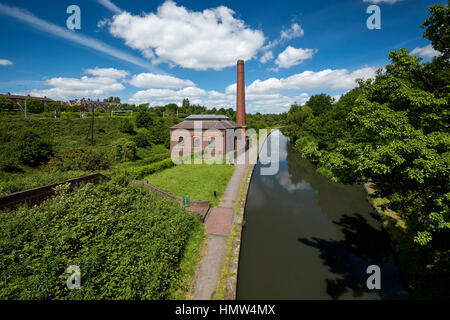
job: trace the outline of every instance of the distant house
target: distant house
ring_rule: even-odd
[[[220,155],[224,155],[229,152],[237,151],[238,145],[238,141],[246,143],[240,145],[247,147],[245,115],[245,92],[244,69],[244,61],[239,60],[237,64],[237,89],[236,112],[236,123],[230,120],[227,116],[221,115],[193,115],[189,116],[182,122],[170,128],[171,141],[170,145],[171,153],[181,155],[196,153],[200,151],[211,151],[211,154]]]
[[[80,99],[70,100],[66,103],[70,106],[73,106],[80,105],[84,107],[86,112],[92,112],[93,108],[94,112],[96,108],[100,107],[104,108],[107,112],[109,112],[114,109],[119,108],[121,104],[120,103],[112,102],[104,102],[99,100],[99,99],[95,100],[87,99],[84,98]]]
[[[51,99],[46,97],[47,96],[41,97],[33,97],[29,95],[25,96],[21,95],[14,95],[8,92],[7,94],[0,94],[0,96],[1,96],[5,97],[18,104],[22,101],[25,101],[26,98],[29,99],[39,100],[43,102],[44,106],[45,106],[49,103],[55,101]]]

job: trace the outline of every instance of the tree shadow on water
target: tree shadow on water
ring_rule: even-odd
[[[299,238],[298,241],[305,245],[315,248],[319,250],[319,256],[332,273],[338,276],[334,279],[325,279],[327,294],[333,299],[337,299],[351,290],[353,298],[361,298],[370,293],[375,293],[379,299],[404,299],[409,297],[400,281],[399,276],[399,270],[393,258],[389,237],[383,229],[378,230],[368,223],[362,215],[356,213],[352,215],[343,215],[339,221],[333,223],[339,226],[344,236],[344,240],[327,240],[314,237],[309,239]],[[370,290],[367,288],[366,281],[371,274],[366,273],[367,267],[371,265],[378,265],[381,270],[381,290]]]

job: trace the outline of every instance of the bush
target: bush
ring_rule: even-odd
[[[35,167],[47,162],[50,158],[53,153],[52,146],[49,142],[43,139],[36,131],[28,129],[24,129],[26,130],[19,132],[17,137],[14,143],[14,148],[20,162],[23,164]]]
[[[134,129],[133,123],[127,118],[123,119],[121,119],[119,126],[119,128],[120,132],[125,133],[133,134],[135,132]]]
[[[134,160],[136,157],[136,144],[132,141],[128,140],[124,138],[120,138],[115,144],[115,155],[117,160],[123,161],[127,161]]]
[[[0,171],[8,172],[12,172],[20,170],[19,169],[19,163],[17,159],[17,154],[9,144],[2,146],[2,151],[0,154]]]
[[[144,148],[150,146],[149,135],[148,131],[142,132],[144,131],[141,131],[137,133],[137,134],[133,139],[137,147],[142,148]]]
[[[135,179],[141,179],[146,176],[163,170],[169,168],[173,167],[175,165],[170,158],[159,162],[144,166],[135,168],[127,169],[128,174],[129,174]]]
[[[96,109],[95,107],[95,111],[96,115],[98,113],[107,113],[107,111],[102,107],[97,107]]]
[[[150,114],[146,109],[145,111],[141,111],[137,113],[136,120],[136,126],[139,128],[148,128],[153,124],[153,120]]]
[[[66,171],[73,170],[92,171],[108,169],[111,164],[111,158],[101,149],[90,147],[70,147],[62,150],[55,155],[50,161],[47,166],[50,170],[57,170]]]
[[[7,98],[3,96],[0,96],[0,111],[12,111],[16,109],[19,109],[19,105],[18,107],[14,102]]]
[[[178,288],[183,276],[180,271],[180,262],[184,255],[186,246],[194,230],[198,228],[201,222],[177,203],[150,193],[138,187],[129,187],[125,188],[109,183],[96,186],[88,184],[69,195],[67,185],[58,187],[56,196],[33,208],[23,208],[10,212],[0,212],[0,272],[2,283],[0,287],[0,299],[37,299],[41,300],[56,299],[100,299],[167,299],[173,290]],[[79,266],[81,273],[81,288],[77,290],[69,290],[66,285],[69,275],[65,272],[70,265]]]

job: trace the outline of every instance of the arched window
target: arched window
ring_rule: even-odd
[[[179,138],[178,136],[178,146],[180,147],[184,147],[184,137],[180,136]]]

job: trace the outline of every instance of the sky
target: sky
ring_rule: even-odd
[[[405,48],[427,61],[439,54],[424,37],[420,26],[429,15],[428,8],[432,5],[448,2],[433,0],[287,0],[269,1],[193,0],[189,1],[155,0],[44,0],[36,1],[14,0],[0,0],[0,93],[27,94],[61,100],[83,98],[100,99],[118,95],[123,102],[134,104],[148,103],[152,106],[173,103],[180,105],[184,98],[209,108],[235,108],[236,76],[236,62],[240,59],[245,60],[246,112],[279,113],[288,111],[292,103],[304,104],[312,94],[325,93],[336,98],[355,87],[357,78],[373,78],[376,70],[389,63],[388,54],[393,49]],[[369,29],[366,22],[373,13],[367,9],[376,4],[380,10],[380,29]],[[80,10],[80,19],[74,20],[71,5],[76,5]]]

